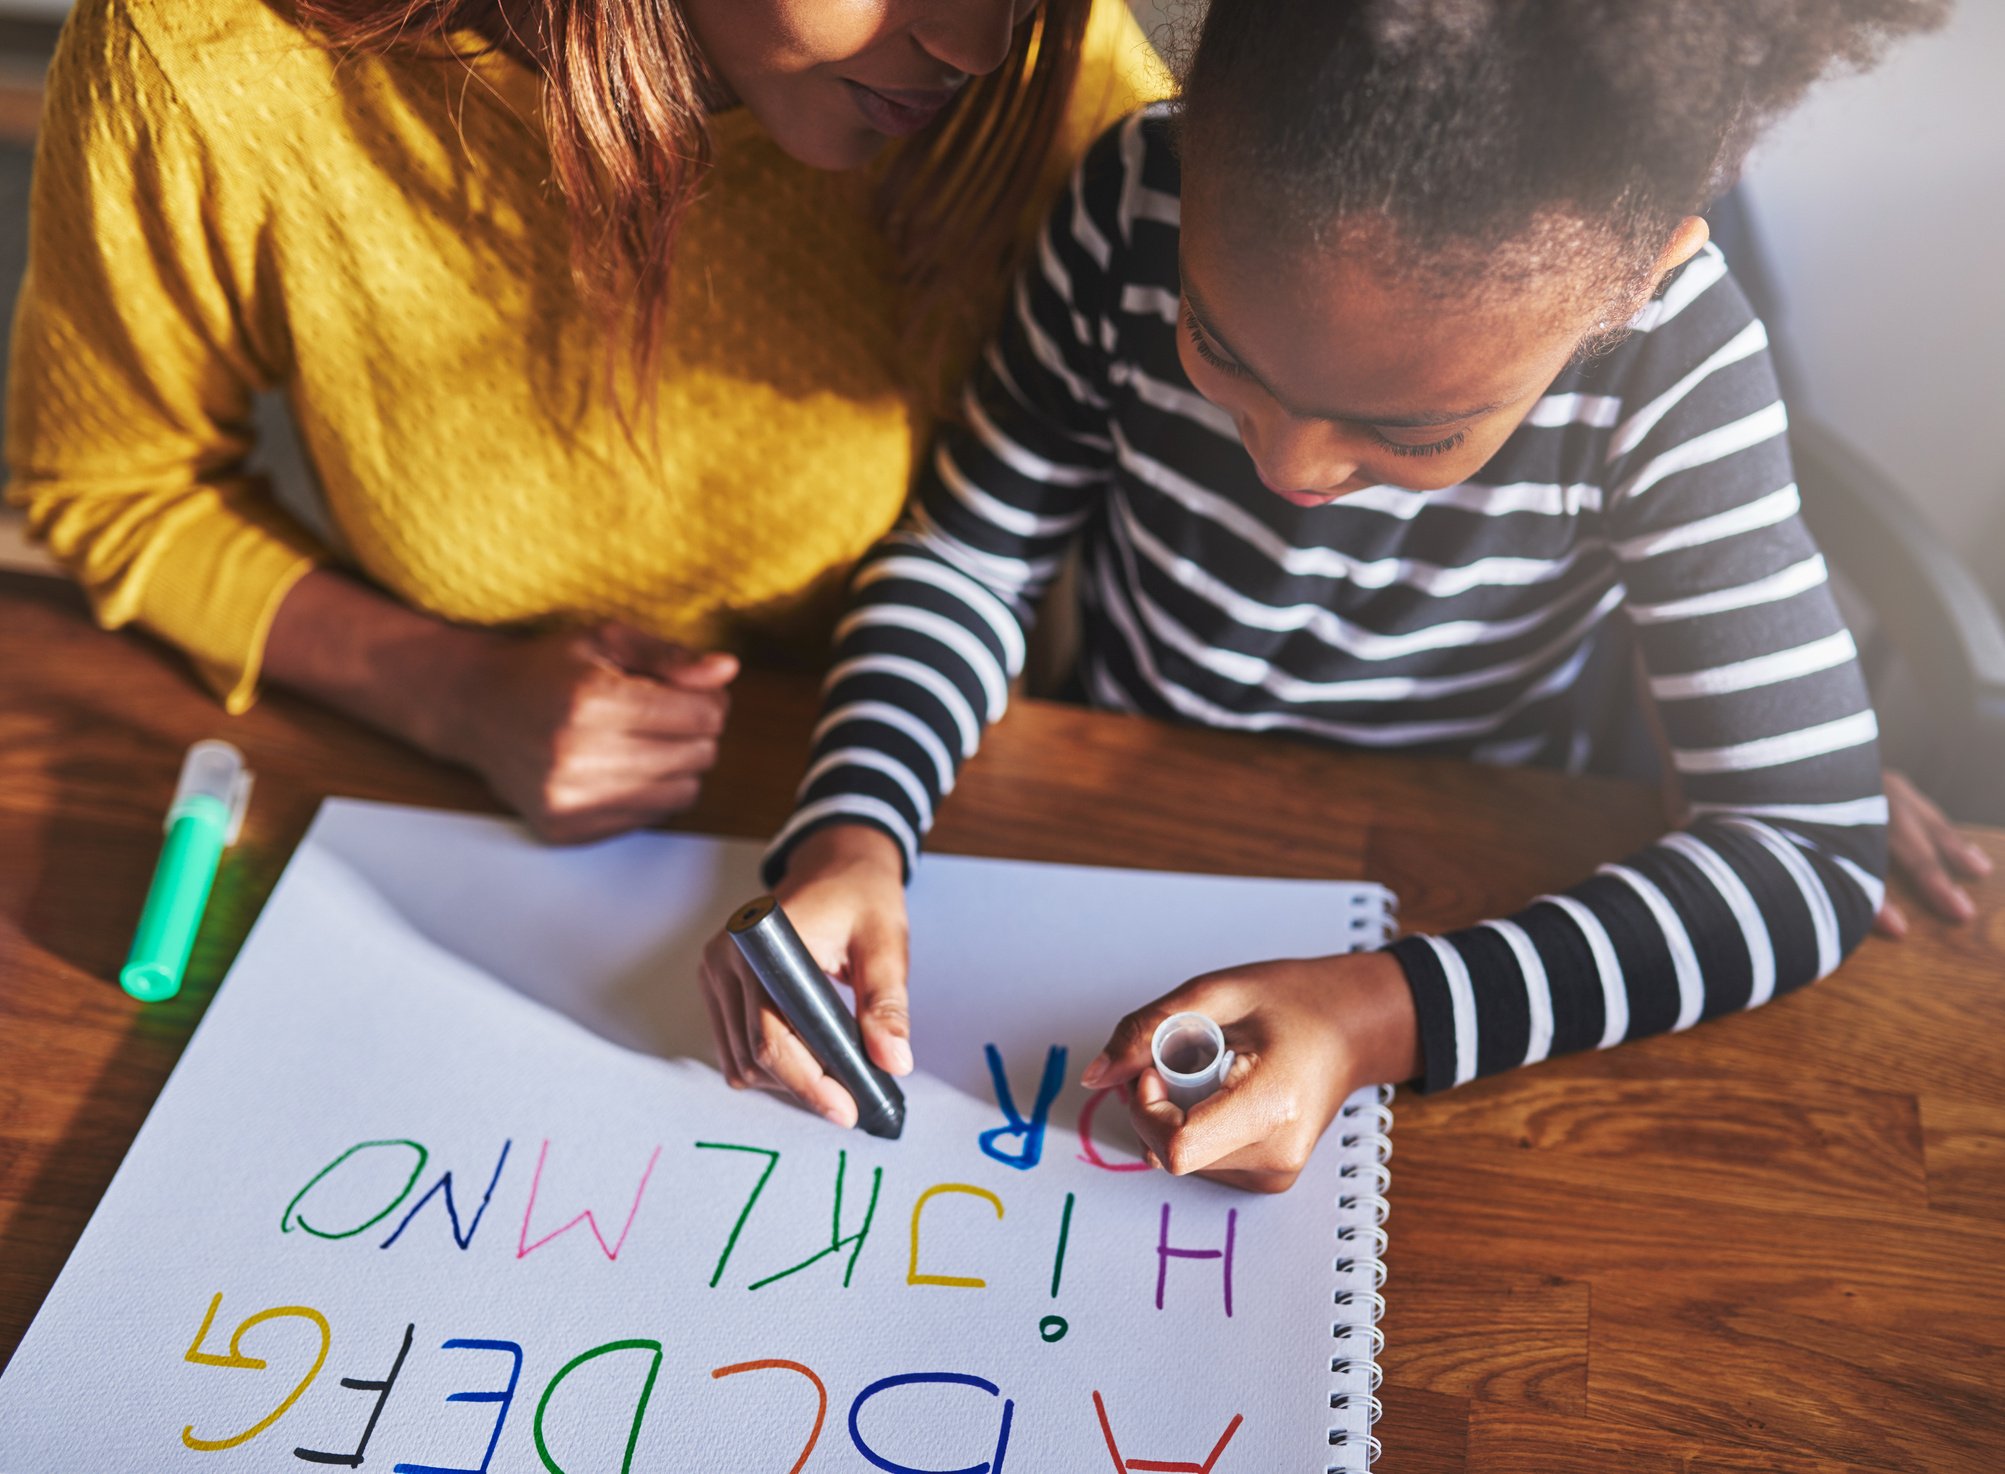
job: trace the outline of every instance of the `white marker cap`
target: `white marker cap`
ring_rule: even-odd
[[[196,742],[186,754],[163,828],[171,829],[175,821],[192,806],[210,801],[222,808],[225,845],[235,843],[240,834],[253,781],[242,753],[232,744],[215,738]]]
[[[1220,1026],[1202,1013],[1180,1012],[1164,1020],[1155,1031],[1151,1043],[1154,1066],[1165,1082],[1170,1101],[1187,1111],[1217,1091],[1224,1082],[1236,1056],[1227,1046]]]

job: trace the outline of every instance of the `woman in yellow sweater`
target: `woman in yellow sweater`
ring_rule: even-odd
[[[819,649],[841,574],[895,519],[940,386],[958,379],[1034,222],[1096,131],[1164,83],[1121,0],[470,0],[81,0],[53,65],[36,163],[30,249],[9,370],[7,496],[84,587],[104,625],[138,624],[183,649],[232,712],[249,706],[261,679],[297,689],[475,771],[548,837],[580,838],[641,824],[688,803],[713,757],[738,652]],[[310,533],[246,467],[258,392],[284,391],[318,480],[325,526]]]

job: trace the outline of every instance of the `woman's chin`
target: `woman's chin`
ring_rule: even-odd
[[[838,173],[861,168],[876,159],[892,140],[852,117],[839,122],[806,118],[769,118],[756,107],[753,114],[780,150],[807,168]]]

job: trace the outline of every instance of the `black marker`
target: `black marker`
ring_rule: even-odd
[[[893,1078],[867,1058],[855,1018],[844,1006],[832,983],[813,959],[775,898],[768,894],[740,908],[728,923],[727,932],[761,985],[825,1071],[849,1092],[858,1107],[858,1126],[874,1136],[894,1140],[901,1134],[905,1112],[904,1098]]]

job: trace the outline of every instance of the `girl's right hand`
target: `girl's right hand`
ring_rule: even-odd
[[[808,950],[831,977],[853,989],[862,1039],[873,1062],[899,1077],[912,1071],[907,988],[908,937],[902,856],[895,842],[873,826],[837,824],[815,831],[795,847],[775,893]],[[841,1084],[829,1076],[775,1008],[726,933],[720,930],[704,948],[700,979],[721,1070],[733,1088],[760,1088],[791,1095],[838,1126],[851,1127],[857,1120],[856,1104]]]

